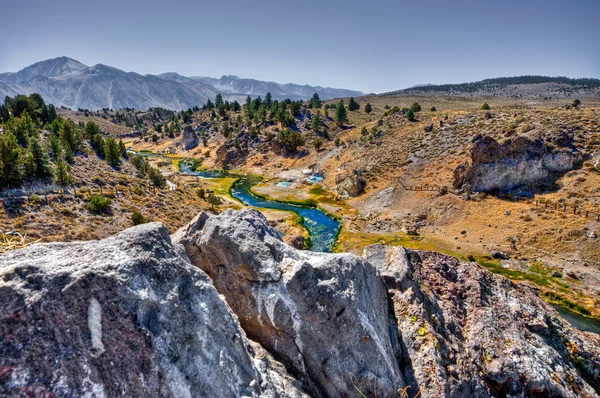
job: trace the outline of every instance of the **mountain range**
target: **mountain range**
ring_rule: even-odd
[[[228,75],[217,78],[195,76],[187,77],[173,72],[156,75],[143,75],[133,72],[128,72],[109,66],[100,64],[89,66],[71,58],[64,56],[35,63],[17,72],[0,73],[0,96],[12,96],[37,92],[50,103],[73,109],[79,108],[93,110],[108,108],[112,109],[129,108],[143,110],[153,107],[180,110],[202,105],[220,93],[225,99],[242,101],[249,95],[253,97],[263,96],[269,91],[274,99],[282,99],[289,98],[293,100],[308,99],[316,92],[322,100],[335,98],[364,95],[359,91],[289,83],[283,84]]]

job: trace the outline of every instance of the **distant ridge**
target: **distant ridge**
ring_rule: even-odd
[[[550,97],[557,98],[588,97],[600,98],[600,79],[594,78],[580,78],[554,77],[534,75],[523,75],[525,76],[491,78],[475,82],[454,84],[430,85],[420,85],[381,94],[382,95],[402,95],[425,94],[481,96],[496,96],[510,98],[546,98]]]
[[[267,92],[271,92],[273,99],[285,99],[300,100],[309,99],[315,92],[324,100],[333,98],[364,95],[359,91],[289,83],[282,84],[232,76],[223,76],[219,79],[207,77],[188,77],[172,72],[155,75],[143,75],[133,72],[126,72],[113,67],[101,64],[88,66],[71,58],[63,56],[33,64],[17,72],[0,73],[0,96],[4,97],[37,92],[50,103],[74,109],[80,108],[94,110],[105,108],[115,109],[128,108],[143,110],[154,107],[178,110],[201,106],[220,93],[225,99],[242,101],[249,95],[253,97],[264,96]]]

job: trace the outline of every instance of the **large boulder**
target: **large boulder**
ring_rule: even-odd
[[[566,134],[561,134],[545,142],[541,139],[533,140],[523,136],[512,138],[501,144],[489,136],[479,138],[473,142],[470,151],[471,157],[470,161],[459,165],[454,172],[454,187],[464,189],[471,192],[487,192],[497,190],[509,190],[521,187],[529,187],[542,184],[548,184],[552,182],[552,178],[572,169],[582,162],[584,156],[572,146],[572,137]]]
[[[422,397],[485,397],[494,396],[597,397],[600,390],[600,335],[576,331],[528,287],[491,274],[476,263],[461,262],[454,258],[436,253],[376,245],[365,248],[365,258],[377,268],[389,288],[399,331],[405,348],[404,357],[409,358],[412,366],[405,368],[405,380],[411,385],[410,392],[420,391]]]
[[[358,196],[363,193],[366,186],[366,182],[362,175],[361,170],[356,169],[351,172],[346,174],[341,174],[337,176],[335,180],[336,186],[334,187],[334,191],[343,198],[354,197]]]
[[[196,133],[191,125],[187,125],[184,129],[182,136],[182,145],[184,150],[189,150],[193,149],[197,147],[199,143],[198,137]]]
[[[172,397],[226,397],[245,396],[298,397],[302,395],[265,351],[249,344],[236,318],[206,275],[188,262],[182,249],[172,243],[167,229],[157,222],[129,229],[113,237],[100,241],[35,245],[0,256],[0,396],[23,397],[85,396]]]
[[[356,396],[358,387],[366,396],[393,396],[404,383],[398,363],[400,347],[395,328],[391,321],[385,286],[373,266],[361,258],[351,254],[333,254],[298,251],[283,243],[275,230],[271,228],[262,214],[255,210],[245,210],[238,212],[228,210],[216,217],[202,213],[190,224],[174,234],[173,240],[183,245],[191,262],[209,274],[219,292],[224,295],[249,337],[259,342],[310,388],[312,395],[333,397]]]

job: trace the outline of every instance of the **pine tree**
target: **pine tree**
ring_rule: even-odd
[[[419,112],[422,110],[421,105],[418,103],[416,102],[412,104],[410,108],[414,113]]]
[[[66,187],[70,185],[74,182],[74,177],[70,173],[70,165],[66,164],[59,158],[56,163],[55,179],[57,184],[62,187]]]
[[[38,139],[33,139],[30,143],[29,149],[31,156],[33,168],[33,173],[36,177],[41,178],[45,178],[51,176],[52,172],[49,166],[47,153],[43,149],[40,144]]]
[[[353,97],[350,97],[349,102],[348,109],[351,111],[355,111],[360,109],[360,105],[356,102],[355,101]]]
[[[212,193],[210,193],[207,198],[207,202],[210,204],[213,211],[215,210],[215,206],[219,206],[221,203],[221,199],[217,196]]]
[[[365,106],[365,112],[368,114],[370,114],[372,110],[372,107],[370,103],[367,103]]]
[[[128,155],[126,147],[123,141],[121,140],[120,139],[118,143],[120,155],[124,158],[127,159],[128,157]]]
[[[23,150],[19,144],[15,135],[10,131],[6,131],[5,133],[0,135],[0,187],[18,186],[21,183],[23,174]]]
[[[218,108],[222,106],[224,106],[223,98],[221,94],[219,93],[218,93],[215,98],[215,107]]]
[[[337,124],[341,127],[344,123],[348,121],[346,108],[343,102],[343,100],[340,100],[336,107],[335,116],[335,120]]]
[[[314,132],[318,133],[321,122],[320,117],[319,111],[313,116],[311,124],[311,128]]]
[[[310,101],[309,102],[309,108],[321,108],[322,104],[322,101],[321,101],[319,96],[318,93],[314,93]]]
[[[105,145],[104,140],[101,134],[96,134],[92,139],[92,146],[96,152],[97,156],[102,158],[105,154]]]
[[[111,137],[106,140],[105,145],[105,157],[108,164],[116,168],[119,164],[120,158],[120,154],[119,147],[117,143],[114,138]]]
[[[88,121],[85,125],[84,129],[85,133],[87,139],[91,141],[96,134],[100,134],[100,131],[99,127],[96,123],[92,121]]]
[[[317,137],[313,142],[313,147],[315,148],[316,152],[319,152],[322,147],[324,143],[322,139],[319,137]]]

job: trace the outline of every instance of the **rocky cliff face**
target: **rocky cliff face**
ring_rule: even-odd
[[[364,257],[298,251],[283,243],[261,214],[255,210],[227,211],[216,217],[203,213],[171,237],[159,223],[134,227],[108,239],[95,242],[36,245],[0,256],[0,396],[13,396],[214,396],[327,397],[360,396],[393,397],[405,391],[408,397],[577,396],[598,397],[600,389],[600,336],[576,331],[530,289],[489,273],[475,263],[464,263],[440,254],[376,245],[366,249]]]
[[[458,166],[454,173],[454,187],[476,192],[480,191],[487,192],[497,190],[509,190],[524,186],[530,186],[548,184],[552,177],[572,169],[583,160],[583,155],[571,146],[571,139],[566,133],[544,142],[542,139],[532,140],[522,136],[509,139],[503,144],[488,136],[476,139],[471,148],[471,161]]]

